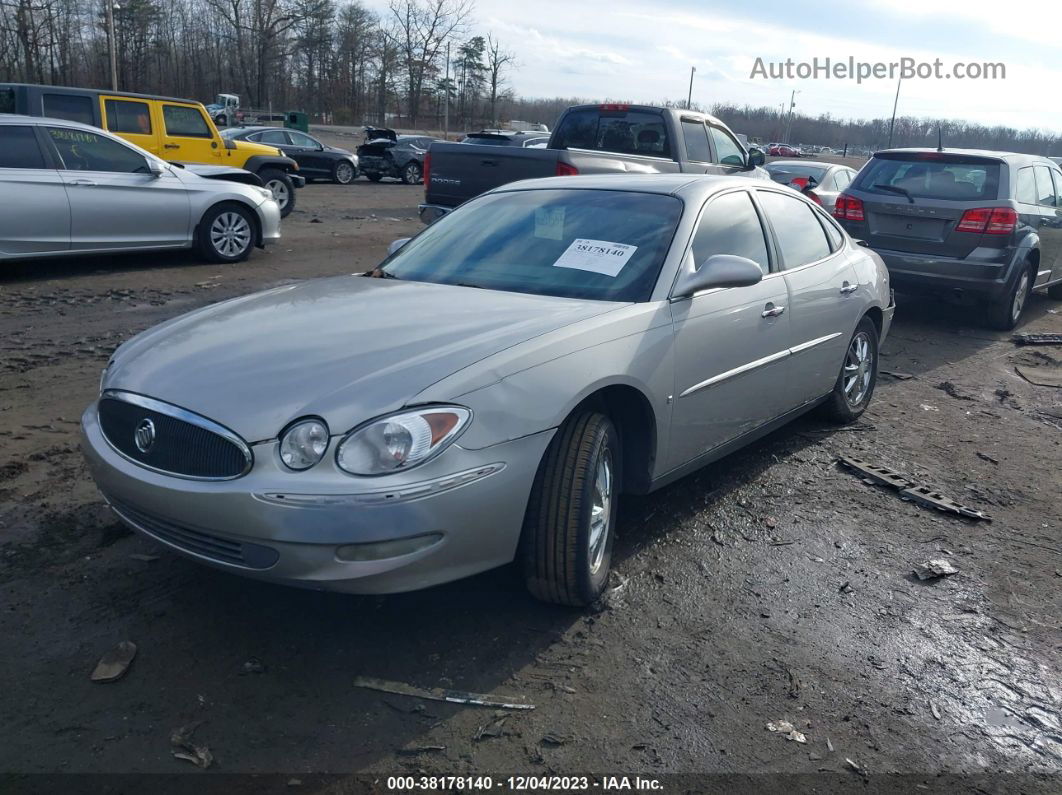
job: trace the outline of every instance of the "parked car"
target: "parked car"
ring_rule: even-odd
[[[7,200],[0,215],[0,260],[23,258],[196,247],[206,259],[217,262],[239,262],[247,257],[253,249],[279,240],[280,211],[270,191],[265,187],[209,178],[172,165],[123,140],[94,127],[69,121],[0,114],[0,187]]]
[[[802,152],[798,147],[787,144],[772,144],[768,150],[768,155],[780,157],[794,157],[798,158],[802,156]]]
[[[468,203],[408,241],[395,241],[385,262],[367,274],[301,282],[206,307],[142,333],[117,349],[102,378],[101,393],[83,415],[84,448],[94,478],[114,511],[135,530],[201,562],[235,573],[317,588],[373,593],[419,589],[520,560],[530,592],[547,601],[580,606],[594,601],[607,583],[620,494],[652,492],[818,406],[841,424],[859,418],[872,398],[879,350],[894,314],[887,272],[878,256],[854,243],[820,207],[787,188],[756,179],[674,174],[552,178],[507,185]]]
[[[228,139],[266,144],[275,147],[298,163],[300,172],[306,179],[328,179],[338,184],[345,185],[352,183],[358,175],[358,157],[349,151],[338,147],[328,146],[307,133],[278,127],[245,127],[225,129],[221,134]]]
[[[838,194],[848,186],[856,175],[856,171],[846,166],[805,160],[795,161],[777,160],[767,164],[765,168],[775,182],[789,186],[799,191],[831,213]]]
[[[1016,326],[1032,289],[1046,288],[1051,298],[1062,298],[1062,170],[1046,157],[979,150],[897,149],[877,152],[836,202],[834,214],[854,237],[860,238],[883,257],[899,290],[941,292],[980,299],[987,303],[987,319],[992,327],[1006,330]]]
[[[425,172],[424,162],[428,149],[436,139],[429,136],[407,135],[398,136],[392,129],[366,127],[365,132],[365,143],[358,147],[357,153],[361,170],[369,180],[377,182],[386,177],[398,178],[407,184],[415,184],[421,181]]]
[[[468,133],[459,141],[462,143],[503,146],[531,147],[539,144],[548,145],[550,135],[539,132],[504,130],[483,130],[478,132]]]
[[[525,148],[439,143],[432,145],[425,187],[425,202],[420,207],[420,219],[427,224],[464,202],[490,189],[516,180],[559,175],[618,173],[656,174],[681,172],[695,174],[742,174],[768,179],[767,173],[758,167],[763,163],[762,154],[746,151],[725,124],[711,116],[670,108],[610,103],[572,106],[563,113],[544,150],[534,145]]]
[[[0,106],[19,114],[70,120],[104,129],[164,160],[245,169],[257,175],[273,193],[285,218],[293,209],[296,201],[295,190],[305,184],[304,178],[298,175],[298,164],[274,147],[222,138],[203,105],[197,101],[149,95],[109,92],[101,90],[24,84],[0,83]]]

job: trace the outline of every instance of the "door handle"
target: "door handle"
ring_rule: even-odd
[[[163,145],[165,149],[176,149],[180,148],[180,144],[171,143],[167,143]]]
[[[73,179],[69,184],[80,186],[95,186],[98,184],[96,182],[88,179]]]
[[[780,316],[784,312],[786,307],[783,305],[775,305],[772,303],[768,303],[761,315],[764,318]]]
[[[846,295],[854,292],[858,289],[858,285],[852,285],[847,281],[845,281],[840,289],[840,293]]]

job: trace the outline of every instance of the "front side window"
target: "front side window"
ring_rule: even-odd
[[[831,253],[825,232],[814,214],[814,210],[802,200],[794,196],[788,196],[771,191],[759,191],[760,202],[774,231],[784,262],[784,268],[788,270],[823,259]]]
[[[0,168],[35,169],[44,169],[46,165],[32,126],[0,125]]]
[[[477,198],[426,228],[381,267],[387,275],[413,281],[462,285],[515,292],[608,301],[646,301],[654,288],[683,210],[683,203],[673,196],[622,191],[566,189],[516,191]]]
[[[294,131],[288,131],[287,135],[289,136],[293,144],[301,147],[312,148],[318,148],[320,145],[318,141],[310,136],[300,132]]]
[[[151,173],[145,157],[132,149],[110,138],[80,129],[53,127],[48,127],[47,131],[61,159],[63,168],[68,170],[131,173]]]
[[[1056,206],[1054,187],[1052,181],[1050,170],[1047,166],[1035,166],[1035,175],[1037,187],[1038,203],[1043,206],[1048,206],[1052,207]]]
[[[699,121],[683,119],[681,123],[685,145],[687,159],[691,161],[708,163],[712,162],[705,125]]]
[[[90,96],[45,93],[42,98],[43,115],[47,117],[62,119],[92,125],[97,125],[93,112],[93,100]]]
[[[152,131],[149,106],[145,102],[109,99],[104,101],[107,123],[107,129],[113,132],[149,135]]]
[[[172,136],[212,138],[213,134],[203,115],[197,107],[163,104],[163,117],[166,133]]]
[[[739,144],[726,132],[720,128],[709,126],[710,133],[718,154],[718,160],[720,164],[740,167],[745,165],[745,155]]]
[[[769,261],[767,247],[761,222],[750,197],[746,192],[742,191],[723,195],[709,202],[701,217],[694,237],[692,249],[695,267],[700,268],[711,256],[722,254],[741,256],[756,262],[766,274],[769,270]]]

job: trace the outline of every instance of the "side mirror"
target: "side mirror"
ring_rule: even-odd
[[[401,238],[393,241],[388,247],[387,254],[391,256],[404,246],[412,238]]]
[[[749,150],[747,162],[749,169],[764,165],[765,161],[765,156],[763,151],[754,147]]]
[[[161,177],[165,172],[163,166],[155,160],[148,160],[148,168],[152,176],[157,179]]]
[[[679,298],[691,296],[696,293],[708,289],[750,286],[759,283],[763,277],[763,272],[760,266],[752,260],[734,255],[719,254],[711,256],[695,271],[684,271],[673,293],[673,297]]]

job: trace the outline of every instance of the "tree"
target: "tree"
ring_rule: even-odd
[[[506,92],[505,85],[507,81],[505,73],[515,66],[515,56],[510,52],[502,49],[501,44],[490,35],[488,35],[486,52],[487,56],[487,69],[489,88],[490,123],[494,127],[498,124],[497,104]]]
[[[448,40],[461,34],[467,26],[472,9],[472,0],[390,0],[389,8],[396,27],[398,45],[401,51],[406,78],[407,114],[413,127],[417,127],[420,98],[428,78],[437,73],[439,56]]]

